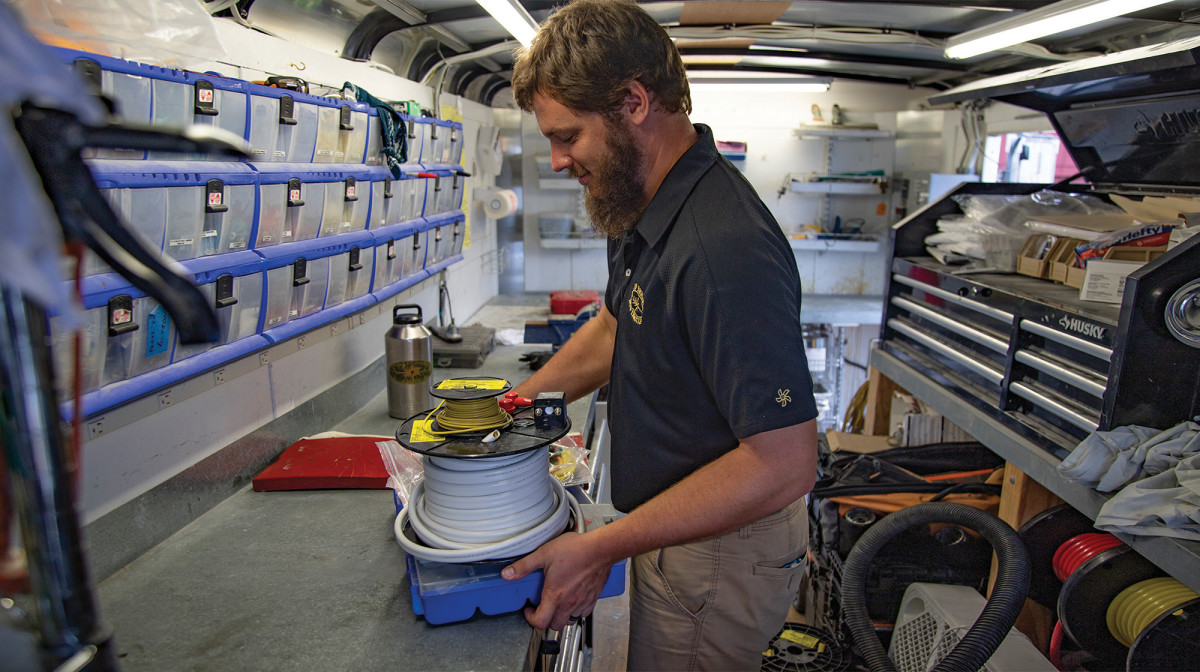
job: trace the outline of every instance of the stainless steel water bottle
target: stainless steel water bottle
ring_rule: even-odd
[[[405,419],[433,407],[429,388],[432,371],[432,351],[430,333],[423,325],[421,308],[417,305],[396,305],[393,311],[393,325],[385,335],[385,359],[387,374],[388,413],[392,418]]]

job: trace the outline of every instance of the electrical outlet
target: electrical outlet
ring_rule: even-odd
[[[93,439],[102,435],[105,431],[105,427],[103,423],[104,417],[87,423],[87,429],[89,437]]]
[[[215,371],[213,375],[215,385],[220,385],[226,382],[227,378],[225,369],[220,369]]]
[[[158,400],[160,409],[164,409],[172,405],[173,401],[171,395],[171,391],[169,390],[158,395]]]
[[[270,364],[270,359],[268,353],[264,352],[259,355],[260,366],[264,366]]]
[[[306,347],[306,336],[301,336],[297,339],[298,349],[302,349]]]
[[[342,322],[340,321],[334,322],[331,326],[331,335],[335,336],[339,334],[341,331]]]
[[[366,324],[368,320],[367,316],[365,312],[358,315],[358,323],[360,326]]]

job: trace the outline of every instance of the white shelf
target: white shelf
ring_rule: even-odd
[[[879,182],[824,181],[814,182],[793,180],[791,182],[791,190],[797,193],[819,195],[883,195]]]
[[[792,238],[788,240],[793,250],[805,250],[868,253],[875,252],[880,249],[880,241],[873,239],[845,239],[823,238]]]
[[[557,190],[577,190],[582,187],[577,180],[566,178],[539,178],[538,185],[540,189]]]
[[[603,249],[607,247],[607,239],[599,238],[540,238],[540,248],[547,249],[575,250],[590,249]]]
[[[877,325],[881,323],[883,312],[883,297],[879,295],[837,295],[803,294],[801,300],[801,323],[808,324],[862,325]]]
[[[808,126],[803,125],[793,130],[793,134],[800,139],[816,139],[820,138],[853,139],[865,140],[889,138],[893,137],[893,132],[876,128],[864,128],[821,126]]]

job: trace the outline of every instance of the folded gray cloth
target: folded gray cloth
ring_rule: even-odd
[[[1130,425],[1107,431],[1096,431],[1084,439],[1057,468],[1058,474],[1065,479],[1091,487],[1096,487],[1117,462],[1118,456],[1133,451],[1136,447],[1160,433],[1157,429],[1142,426]]]
[[[1146,536],[1165,536],[1185,539],[1200,540],[1200,454],[1193,454],[1177,462],[1171,469],[1128,485],[1102,506],[1096,518],[1095,528],[1105,531]]]

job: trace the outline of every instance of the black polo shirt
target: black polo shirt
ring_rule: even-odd
[[[621,239],[608,242],[609,279],[604,302],[618,324],[611,371],[609,404],[612,447],[612,498],[616,509],[627,512],[736,446],[742,438],[817,418],[800,326],[801,286],[793,251],[770,212],[740,172],[717,152],[710,128],[696,124],[699,139],[673,166],[635,227]]]

